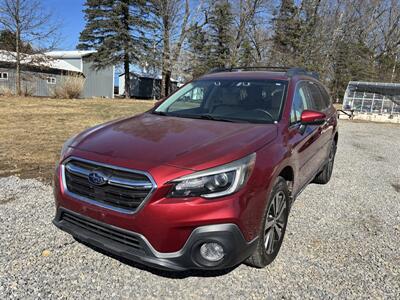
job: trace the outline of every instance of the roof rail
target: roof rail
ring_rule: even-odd
[[[319,73],[317,72],[311,71],[307,71],[307,70],[303,68],[299,68],[295,67],[297,68],[290,68],[286,73],[286,74],[288,77],[292,77],[296,75],[303,75],[312,77],[318,80],[319,80]]]
[[[287,67],[265,66],[254,66],[248,67],[244,66],[246,67],[240,67],[220,68],[216,68],[212,69],[207,73],[209,74],[221,72],[236,72],[254,70],[263,70],[277,72],[285,72],[285,76],[292,77],[296,75],[304,75],[312,77],[319,79],[319,74],[316,72],[307,71],[307,70],[302,68],[296,67]]]
[[[211,69],[208,73],[208,74],[212,73],[223,72],[236,72],[252,70],[259,70],[274,71],[279,72],[277,71],[285,72],[290,69],[290,67],[286,67],[266,66],[242,66],[240,67],[218,68]]]

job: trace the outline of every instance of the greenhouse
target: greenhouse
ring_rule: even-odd
[[[343,104],[343,110],[350,110],[358,113],[381,114],[379,115],[400,116],[400,83],[386,83],[364,82],[360,82],[350,81],[345,93]]]

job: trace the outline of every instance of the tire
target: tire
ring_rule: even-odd
[[[321,184],[327,184],[330,180],[332,175],[334,163],[335,156],[337,147],[335,141],[333,141],[331,147],[328,159],[328,161],[325,165],[322,171],[314,178],[312,182],[314,183]]]
[[[260,233],[256,248],[253,254],[247,259],[246,263],[251,266],[258,268],[263,268],[273,262],[277,255],[281,247],[285,232],[288,218],[290,201],[288,187],[285,180],[281,177],[278,177],[270,194],[262,222]],[[273,210],[275,206],[279,209],[277,211]],[[278,230],[280,230],[280,235],[278,234]],[[276,203],[280,203],[277,206]]]

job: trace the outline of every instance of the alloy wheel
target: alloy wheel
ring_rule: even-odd
[[[287,209],[286,204],[286,194],[282,191],[278,191],[275,195],[270,203],[268,208],[267,215],[264,228],[264,246],[266,251],[268,255],[272,254],[276,248],[282,238],[286,220],[286,216],[285,211]]]

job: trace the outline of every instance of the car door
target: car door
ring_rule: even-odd
[[[319,146],[320,131],[318,125],[301,125],[300,121],[301,113],[307,109],[313,109],[313,104],[308,87],[307,81],[302,81],[297,84],[291,110],[290,123],[288,130],[288,145],[292,158],[292,164],[297,175],[293,187],[294,195],[298,192],[312,179],[316,172],[320,162],[316,156]]]
[[[325,137],[324,136],[325,143],[324,147],[326,151],[325,154],[325,161],[328,159],[331,148],[332,143],[336,129],[337,123],[337,118],[336,109],[333,107],[331,97],[330,97],[328,92],[325,87],[320,84],[318,84],[318,86],[321,92],[324,103],[326,108],[322,111],[326,114],[326,123],[323,129]]]
[[[326,121],[318,127],[318,131],[319,137],[317,141],[317,146],[318,150],[315,156],[315,163],[317,164],[316,168],[319,169],[326,163],[329,153],[331,145],[332,135],[333,129],[331,117],[332,118],[329,108],[330,99],[326,99],[327,95],[323,96],[320,84],[316,82],[309,81],[307,82],[308,88],[309,93],[312,100],[312,109],[318,111],[325,113],[327,117]]]

